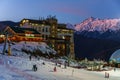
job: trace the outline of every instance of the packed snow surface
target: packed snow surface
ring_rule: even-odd
[[[44,58],[40,58],[40,60],[39,60],[36,58],[32,57],[31,61],[30,62],[29,57],[22,57],[10,56],[6,56],[0,55],[0,80],[105,80],[105,72],[109,73],[110,77],[109,79],[112,80],[119,80],[120,78],[120,69],[117,69],[115,72],[114,70],[108,71],[103,71],[99,72],[93,71],[87,71],[83,69],[77,69],[69,67],[68,66],[65,70],[64,65],[61,65],[61,67],[56,66],[56,72],[54,72],[55,63],[51,62],[54,60],[50,59],[50,60]],[[37,71],[33,71],[32,68],[35,63],[37,66],[38,71],[37,69]],[[45,64],[42,63],[44,62]]]
[[[64,64],[64,60],[62,59],[58,59],[62,61],[63,61],[60,68],[60,64],[56,65],[56,62],[59,60],[53,59],[46,59],[41,57],[37,57],[37,58],[32,56],[31,60],[29,59],[29,55],[27,55],[21,51],[21,48],[25,48],[31,50],[36,47],[38,48],[38,47],[42,46],[41,50],[45,51],[47,45],[44,43],[32,43],[30,44],[29,42],[25,43],[26,42],[21,42],[16,44],[11,45],[11,54],[16,54],[17,52],[17,55],[11,56],[4,55],[0,54],[0,80],[106,80],[105,77],[105,72],[109,73],[110,78],[108,79],[111,80],[120,80],[120,69],[116,68],[116,71],[113,70],[113,69],[109,71],[89,71],[82,69],[77,69],[70,67],[65,68]],[[33,65],[36,65],[37,67],[37,71],[33,71]],[[0,48],[1,53],[2,53],[3,47],[3,43],[2,45],[1,43]],[[54,70],[56,66],[56,71],[54,71]],[[35,47],[31,47],[31,45],[33,46]],[[50,50],[49,48],[46,49]]]

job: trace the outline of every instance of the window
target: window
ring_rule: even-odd
[[[39,26],[38,31],[42,32],[41,31],[41,28]]]
[[[42,38],[44,38],[44,35],[42,35]]]
[[[42,32],[44,32],[44,28],[42,28]]]
[[[48,28],[46,28],[46,32],[48,32]]]
[[[46,35],[46,39],[48,39],[48,35]]]
[[[29,22],[29,20],[26,20],[26,22]]]
[[[25,20],[23,20],[23,23],[25,23]]]

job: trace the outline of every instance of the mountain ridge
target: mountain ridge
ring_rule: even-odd
[[[112,31],[116,31],[120,30],[120,19],[102,19],[90,17],[90,18],[87,19],[80,23],[81,24],[76,24],[74,28],[75,30],[80,32],[85,31],[98,31],[102,33],[107,31],[108,30]]]
[[[19,24],[20,22],[7,21],[0,21],[1,26],[2,25],[9,26],[19,26]]]
[[[94,58],[97,59],[101,59],[107,61],[109,61],[110,56],[114,53],[113,52],[117,50],[118,49],[120,49],[120,19],[102,19],[90,17],[90,18],[85,19],[84,21],[79,24],[74,25],[73,28],[75,30],[74,35],[75,51],[76,58],[81,59],[87,58],[93,60]],[[69,26],[68,27],[69,29]]]

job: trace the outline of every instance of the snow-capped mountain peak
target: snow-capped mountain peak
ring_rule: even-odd
[[[68,23],[66,25],[67,28],[72,29],[74,30],[74,26],[72,24]]]
[[[112,31],[120,30],[120,19],[100,19],[91,17],[85,20],[81,23],[76,25],[75,28],[76,31],[81,31],[79,32],[86,31],[94,31],[105,32],[109,30]]]

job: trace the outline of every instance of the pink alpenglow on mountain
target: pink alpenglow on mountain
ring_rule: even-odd
[[[77,31],[81,31],[79,32],[84,31],[93,31],[106,32],[108,30],[114,31],[119,30],[120,30],[120,19],[100,19],[91,17],[85,20],[79,24],[76,24],[75,29]]]

